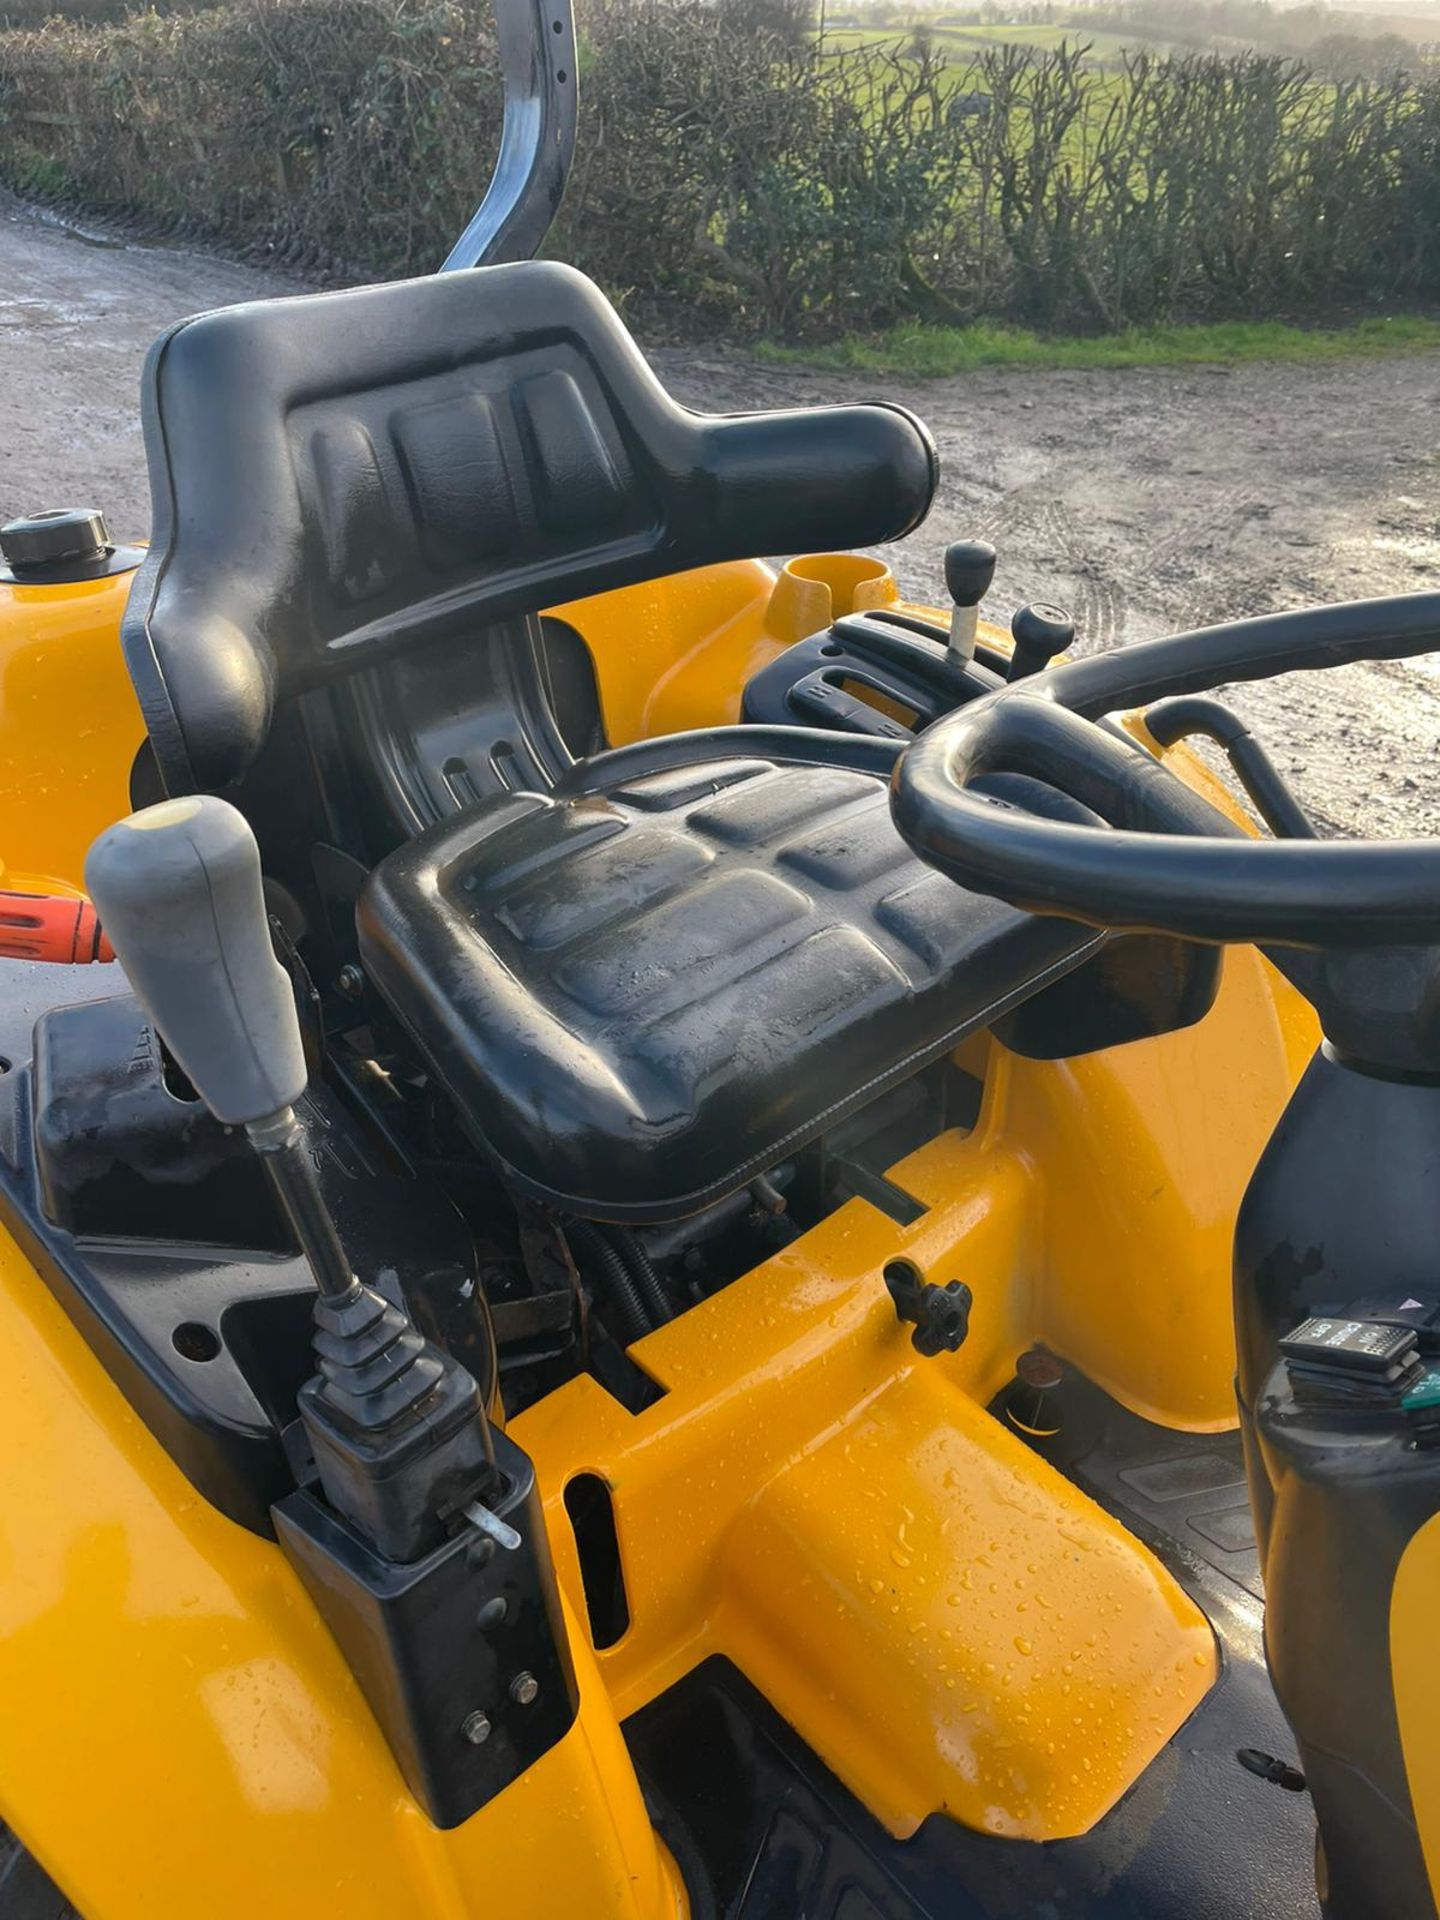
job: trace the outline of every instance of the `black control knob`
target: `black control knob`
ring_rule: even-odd
[[[948,652],[953,662],[972,660],[975,651],[979,605],[992,584],[997,560],[996,549],[985,541],[959,541],[947,547],[944,560],[946,585],[953,604]]]
[[[947,591],[954,604],[960,607],[977,607],[992,584],[997,562],[996,549],[990,543],[982,541],[957,541],[947,547],[944,558],[944,566]]]
[[[0,525],[0,556],[15,575],[21,576],[70,564],[92,562],[103,558],[112,544],[103,514],[93,508],[65,508],[45,511]]]
[[[1064,610],[1048,605],[1024,605],[1015,612],[1010,625],[1015,648],[1008,678],[1013,683],[1042,671],[1054,657],[1062,653],[1073,643],[1075,631],[1074,622]]]

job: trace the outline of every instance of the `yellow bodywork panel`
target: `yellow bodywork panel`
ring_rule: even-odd
[[[931,1810],[993,1834],[1045,1841],[1085,1832],[1111,1807],[1199,1701],[1216,1676],[1216,1650],[1205,1618],[1133,1538],[937,1371],[920,1365],[867,1405],[848,1426],[782,1470],[731,1530],[723,1559],[719,1641],[770,1700],[894,1832],[908,1835]]]
[[[506,1793],[454,1831],[437,1831],[414,1804],[344,1661],[279,1549],[230,1522],[200,1498],[134,1414],[12,1240],[0,1233],[0,1701],[0,1810],[89,1920],[192,1915],[199,1904],[217,1920],[336,1915],[395,1920],[398,1915],[606,1915],[618,1920],[673,1920],[687,1910],[667,1858],[656,1846],[613,1713],[577,1625],[571,1632],[583,1692],[580,1716],[569,1734]]]
[[[1151,1420],[1196,1431],[1235,1427],[1232,1273],[1233,1230],[1239,1201],[1295,1082],[1316,1048],[1319,1028],[1309,1004],[1251,949],[1235,949],[1225,955],[1222,991],[1210,1016],[1183,1032],[1066,1061],[1033,1063],[996,1049],[996,1071],[1004,1076],[1003,1126],[1014,1151],[1033,1162],[1043,1181],[1044,1249],[1035,1274],[1034,1335],[1071,1360],[1123,1405]]]
[[[146,733],[119,648],[118,628],[133,574],[125,573],[65,586],[26,587],[0,582],[0,886],[61,891],[79,887],[85,853],[98,832],[128,810],[128,775]]]
[[[1124,1793],[1214,1682],[1217,1654],[1204,1618],[1147,1550],[985,1410],[1029,1345],[1045,1341],[1146,1418],[1196,1431],[1233,1425],[1229,1234],[1247,1177],[1317,1037],[1313,1015],[1256,954],[1228,953],[1216,1008],[1192,1030],[1066,1062],[1028,1062],[981,1036],[962,1055],[985,1084],[976,1128],[944,1133],[891,1171],[925,1210],[907,1227],[855,1199],[772,1259],[632,1349],[663,1394],[634,1416],[587,1375],[565,1384],[512,1423],[537,1465],[581,1678],[581,1714],[570,1735],[503,1796],[454,1832],[436,1832],[414,1806],[344,1663],[279,1551],[208,1508],[133,1414],[18,1249],[0,1237],[0,1474],[0,1806],[91,1920],[191,1911],[199,1884],[217,1915],[573,1914],[664,1920],[683,1909],[672,1866],[650,1829],[618,1724],[713,1652],[731,1657],[894,1833],[907,1833],[937,1810],[991,1834],[1047,1839],[1084,1832]],[[127,807],[127,779],[143,733],[115,638],[128,578],[63,589],[0,589],[0,860],[73,887],[90,839]],[[838,612],[896,601],[888,568],[854,556],[813,556],[776,574],[755,562],[713,568],[556,610],[591,648],[610,741],[735,719],[745,677]],[[611,1487],[631,1621],[618,1643],[594,1654],[564,1488],[583,1472]],[[892,1259],[974,1290],[970,1337],[958,1354],[919,1360],[885,1290],[882,1271]]]
[[[1435,1515],[1411,1539],[1399,1563],[1392,1592],[1389,1621],[1392,1688],[1400,1732],[1406,1775],[1430,1883],[1440,1903],[1440,1665],[1436,1659],[1436,1614],[1440,1585],[1440,1515]]]
[[[607,738],[614,746],[654,735],[738,721],[744,683],[786,648],[826,627],[839,615],[897,604],[900,595],[892,572],[882,561],[844,553],[801,556],[776,572],[760,561],[742,561],[703,569],[558,607],[551,614],[581,634],[595,664]]]
[[[973,1133],[946,1133],[890,1172],[928,1211],[906,1228],[856,1199],[768,1262],[631,1349],[666,1396],[633,1417],[587,1376],[571,1381],[513,1422],[513,1435],[536,1460],[563,1579],[579,1612],[584,1591],[561,1496],[575,1473],[597,1473],[611,1488],[632,1619],[628,1634],[597,1658],[623,1717],[712,1652],[732,1657],[845,1782],[898,1834],[940,1809],[982,1830],[1050,1839],[1085,1831],[1132,1782],[1212,1683],[1215,1657],[1204,1619],[1144,1548],[981,1409],[1011,1376],[1016,1355],[1039,1338],[1093,1370],[1119,1399],[1168,1425],[1204,1431],[1235,1424],[1228,1229],[1254,1161],[1286,1099],[1312,1027],[1302,1003],[1252,952],[1228,954],[1218,1005],[1196,1029],[1059,1065],[1024,1062],[991,1042],[983,1109]],[[961,1277],[975,1293],[970,1335],[958,1354],[920,1362],[882,1284],[884,1265],[901,1258],[939,1284]],[[1137,1115],[1156,1084],[1182,1087],[1199,1076],[1202,1098],[1173,1100],[1153,1154],[1136,1151]],[[1239,1048],[1252,1067],[1238,1112],[1219,1114],[1205,1091]]]

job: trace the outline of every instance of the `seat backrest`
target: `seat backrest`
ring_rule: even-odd
[[[557,264],[528,262],[359,289],[247,304],[189,319],[160,337],[146,364],[143,410],[153,501],[153,546],[136,579],[123,626],[124,648],[167,790],[234,788],[258,760],[278,715],[298,697],[422,648],[453,652],[486,634],[579,596],[751,553],[871,544],[903,535],[925,516],[936,484],[935,453],[926,430],[903,409],[882,405],[712,418],[686,411],[667,396],[607,301],[584,276]]]

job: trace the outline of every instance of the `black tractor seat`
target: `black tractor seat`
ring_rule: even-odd
[[[891,821],[885,780],[863,771],[738,758],[632,778],[575,798],[524,794],[493,801],[434,827],[379,863],[359,902],[360,951],[369,974],[454,1102],[469,1132],[518,1188],[578,1214],[617,1221],[658,1221],[695,1212],[774,1164],[1081,961],[1100,937],[1071,923],[1029,916],[960,889],[909,853]]]
[[[681,407],[665,392],[603,294],[579,273],[552,262],[525,262],[352,290],[251,303],[186,320],[160,337],[146,362],[141,400],[153,505],[153,545],[134,581],[122,637],[163,790],[222,792],[243,810],[258,836],[267,875],[291,896],[329,979],[354,957],[353,900],[376,859],[433,822],[504,791],[550,788],[592,743],[600,712],[584,646],[539,616],[581,596],[757,553],[872,544],[902,536],[926,516],[936,484],[935,448],[920,421],[886,403],[710,418]]]
[[[926,516],[936,484],[936,451],[920,421],[888,403],[733,416],[700,416],[666,394],[602,293],[579,273],[552,262],[528,262],[353,290],[252,303],[188,319],[161,336],[147,357],[142,398],[155,534],[126,609],[123,643],[164,782],[170,791],[234,789],[254,774],[278,722],[299,699],[365,678],[376,701],[430,711],[435,661],[470,662],[477,705],[489,692],[493,636],[569,600],[724,560],[833,544],[866,545],[903,536]],[[393,787],[406,713],[390,711],[380,766],[353,766],[355,777]],[[465,740],[462,681],[450,675],[443,750],[451,759],[484,743]],[[342,710],[357,760],[378,746],[361,712]],[[398,820],[424,801],[412,782],[395,798]],[[372,679],[400,660],[417,664],[408,678]],[[443,796],[443,768],[424,769]]]
[[[568,268],[534,262],[226,309],[163,335],[147,362],[143,401],[156,533],[124,618],[124,645],[165,789],[227,792],[248,815],[309,967],[326,987],[357,952],[426,1071],[450,1094],[463,1124],[520,1189],[596,1218],[656,1220],[701,1208],[919,1067],[1084,956],[1094,936],[966,895],[910,855],[890,820],[882,772],[795,763],[757,743],[720,760],[677,739],[641,777],[628,748],[577,770],[550,711],[540,612],[579,596],[753,552],[870,545],[904,535],[925,516],[937,482],[933,446],[921,423],[889,404],[707,419],[668,397],[598,289]]]

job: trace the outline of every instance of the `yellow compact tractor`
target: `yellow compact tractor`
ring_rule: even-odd
[[[147,551],[114,546],[94,512],[43,512],[5,526],[0,584],[0,923],[0,1630],[0,1915],[480,1920],[1436,1920],[1440,1835],[1440,844],[1325,841],[1216,686],[1440,646],[1440,594],[1258,618],[1068,662],[1069,621],[1029,606],[1004,636],[978,617],[995,555],[976,541],[948,550],[945,612],[904,604],[873,548],[917,526],[937,485],[925,426],[889,404],[707,419],[671,401],[594,285],[533,255],[561,193],[575,134],[573,28],[565,3],[501,12],[510,94],[497,179],[444,273],[239,307],[182,322],[152,349],[142,399],[155,517]],[[1244,795],[1185,746],[1200,734]]]

